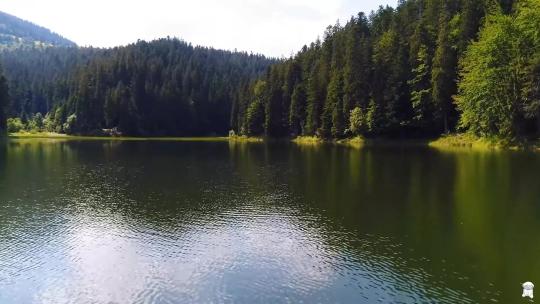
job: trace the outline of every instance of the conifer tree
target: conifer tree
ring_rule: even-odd
[[[440,126],[446,134],[450,131],[453,107],[452,97],[456,89],[456,63],[455,52],[452,46],[449,37],[448,16],[444,10],[441,14],[439,24],[439,31],[437,41],[437,46],[433,60],[432,79],[432,95],[435,111],[436,119],[440,122]]]

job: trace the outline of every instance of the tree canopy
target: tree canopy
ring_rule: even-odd
[[[264,119],[266,128],[253,128],[252,116],[246,116],[244,111],[235,112],[236,130],[251,135],[285,136],[314,135],[326,138],[341,138],[353,135],[371,136],[416,137],[436,136],[460,128],[484,135],[492,134],[504,137],[540,131],[540,123],[536,124],[539,106],[538,43],[539,15],[538,0],[504,1],[463,0],[459,1],[429,0],[399,1],[397,8],[381,7],[368,17],[361,13],[342,25],[338,23],[327,28],[323,39],[305,47],[293,57],[275,65],[259,81],[266,83],[266,92],[258,92],[256,99],[251,85],[243,96],[241,108],[249,109],[253,102],[265,104]]]
[[[129,46],[110,49],[76,48],[62,48],[28,49],[5,52],[1,55],[4,63],[13,101],[8,110],[9,117],[20,117],[23,123],[32,121],[39,112],[49,124],[50,131],[81,134],[98,134],[104,129],[116,129],[127,135],[163,135],[176,136],[226,134],[230,128],[231,109],[242,88],[259,75],[274,61],[258,55],[225,51],[193,46],[180,40],[167,38],[149,42],[140,41]]]
[[[459,84],[459,93],[456,99],[458,107],[462,113],[460,125],[481,136],[494,136],[506,138],[512,138],[536,134],[540,131],[540,0],[523,0],[517,3],[514,14],[504,15],[502,11],[494,12],[486,20],[485,24],[480,33],[480,38],[471,45],[467,51],[461,65],[461,80]]]
[[[482,136],[509,138],[537,136],[540,132],[540,0],[453,0],[402,0],[396,8],[382,7],[368,16],[360,13],[343,24],[339,22],[327,28],[323,37],[302,48],[296,55],[284,60],[269,59],[259,55],[231,52],[193,46],[180,40],[167,38],[149,42],[140,41],[129,46],[110,49],[78,48],[24,48],[0,53],[4,67],[11,102],[6,109],[12,128],[34,126],[51,131],[81,134],[95,134],[107,129],[129,135],[165,135],[183,136],[225,134],[231,129],[237,134],[254,136],[285,137],[304,135],[338,139],[351,136],[430,137],[453,131],[467,131]]]

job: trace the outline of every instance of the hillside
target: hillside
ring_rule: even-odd
[[[197,47],[177,39],[162,39],[150,42],[140,41],[129,46],[110,49],[76,48],[36,48],[3,52],[1,56],[12,100],[7,110],[8,117],[19,117],[28,128],[75,134],[95,134],[104,129],[116,129],[127,135],[182,136],[224,134],[231,129],[242,135],[278,137],[313,136],[328,139],[341,139],[355,136],[415,138],[435,137],[452,131],[468,131],[482,137],[533,138],[540,137],[540,0],[486,2],[482,0],[440,1],[401,0],[397,8],[383,7],[369,15],[360,13],[343,24],[338,23],[328,27],[322,39],[305,46],[294,56],[286,60],[271,60],[263,56]]]
[[[44,117],[46,122],[36,121],[36,125],[45,125],[51,131],[80,134],[98,134],[100,130],[117,128],[125,135],[172,135],[176,136],[226,134],[230,128],[230,116],[232,105],[239,95],[252,80],[260,76],[275,61],[260,55],[226,51],[194,46],[181,40],[168,38],[148,42],[142,41],[123,47],[108,49],[82,48],[54,48],[18,50],[3,52],[0,57],[9,86],[11,102],[7,110],[8,117],[19,117],[24,122],[32,123],[35,114],[40,113],[37,117]]]
[[[305,47],[293,58],[272,66],[266,75],[254,83],[235,107],[232,129],[252,137],[263,135],[277,137],[301,135],[337,139],[355,136],[370,137],[435,137],[451,131],[469,131],[478,136],[508,138],[540,136],[540,0],[500,1],[467,0],[457,1],[429,1],[409,0],[399,2],[398,8],[383,7],[369,16],[361,13],[344,23],[328,27],[322,40]]]
[[[45,28],[3,12],[0,12],[0,49],[11,49],[23,47],[36,47],[59,46],[76,46],[75,43]]]

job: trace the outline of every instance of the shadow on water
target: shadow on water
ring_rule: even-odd
[[[0,301],[37,302],[148,302],[316,302],[369,303],[378,302],[403,303],[436,302],[444,303],[513,302],[520,296],[519,283],[540,276],[535,254],[540,243],[534,232],[540,228],[540,181],[536,178],[540,163],[538,155],[525,153],[442,152],[422,147],[372,147],[357,149],[330,146],[312,147],[277,144],[205,143],[11,140],[0,149],[0,249],[0,274]]]

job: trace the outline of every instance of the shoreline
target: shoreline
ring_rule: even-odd
[[[484,138],[469,134],[464,133],[460,134],[456,134],[444,135],[435,140],[429,142],[430,147],[438,149],[465,149],[477,151],[533,151],[540,152],[540,140],[533,140],[535,141],[528,140],[516,141],[504,140],[496,138]]]
[[[11,139],[54,139],[77,140],[91,140],[114,141],[200,141],[217,142],[221,141],[224,142],[229,141],[229,137],[144,137],[122,136],[118,137],[110,136],[92,136],[74,135],[70,135],[58,133],[39,132],[37,133],[12,133],[7,135],[6,138]]]
[[[491,138],[483,138],[464,133],[445,135],[435,139],[386,139],[382,138],[368,139],[359,136],[351,138],[335,140],[335,139],[330,140],[321,138],[316,136],[300,136],[290,139],[273,139],[262,137],[236,136],[229,137],[225,136],[203,137],[145,137],[123,136],[119,137],[107,136],[96,136],[70,135],[58,133],[42,132],[35,133],[21,132],[8,134],[6,139],[50,139],[83,140],[122,141],[182,141],[187,142],[191,141],[208,142],[251,143],[262,143],[276,141],[290,142],[302,146],[335,145],[357,148],[361,148],[365,146],[378,146],[407,145],[424,146],[442,150],[449,149],[480,151],[503,151],[507,150],[516,151],[535,151],[540,152],[540,140],[534,141],[526,141],[514,142]]]

